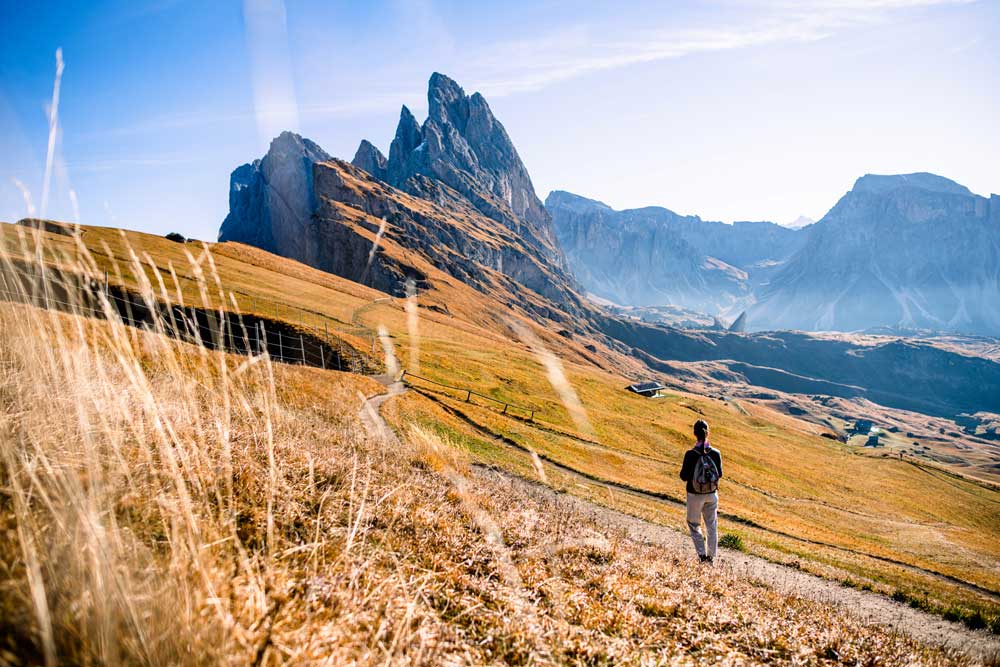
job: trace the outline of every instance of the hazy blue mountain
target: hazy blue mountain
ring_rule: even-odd
[[[660,206],[617,211],[600,202],[562,191],[554,191],[546,198],[546,207],[552,215],[556,234],[572,271],[589,292],[623,305],[645,306],[674,305],[714,315],[730,313],[735,316],[752,301],[753,287],[797,250],[803,242],[804,234],[769,222],[738,222],[731,225],[719,222],[704,221],[696,216],[683,216]]]
[[[1000,197],[983,198],[949,179],[926,173],[887,176],[864,175],[819,222],[809,228],[808,241],[761,289],[748,317],[753,328],[790,328],[808,330],[861,330],[875,327],[918,328],[992,334],[1000,333]]]

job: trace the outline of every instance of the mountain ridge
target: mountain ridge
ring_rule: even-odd
[[[499,160],[517,153],[498,121],[488,119],[486,102],[438,76],[429,92],[432,111],[422,127],[404,106],[388,159],[369,142],[360,144],[354,164],[329,156],[316,144],[291,133],[279,134],[265,157],[235,169],[230,183],[231,210],[220,230],[220,240],[242,241],[400,297],[415,287],[423,303],[509,333],[511,315],[527,317],[594,365],[621,364],[620,352],[655,369],[665,368],[661,362],[706,360],[758,369],[781,369],[785,375],[753,369],[754,382],[780,390],[799,391],[805,384],[787,385],[791,376],[821,379],[833,366],[811,360],[813,348],[830,354],[831,344],[804,335],[776,340],[768,335],[674,329],[636,320],[621,312],[607,311],[586,299],[543,230],[564,243],[567,228],[602,251],[616,246],[608,222],[633,231],[632,244],[617,244],[618,263],[641,267],[651,275],[672,262],[686,289],[700,298],[723,286],[729,295],[730,319],[754,327],[753,314],[739,319],[751,287],[774,273],[806,233],[763,222],[727,224],[678,215],[660,207],[617,212],[601,203],[567,195],[549,195],[550,204],[561,199],[572,208],[523,220],[507,202],[532,212],[533,189],[520,159]],[[839,348],[874,361],[850,366],[837,378],[842,384],[858,386],[897,405],[916,405],[939,414],[953,414],[958,406],[932,389],[951,383],[955,396],[972,397],[968,405],[985,410],[1000,409],[976,391],[999,383],[1000,366],[984,366],[976,383],[956,375],[957,356],[919,348],[897,351],[880,344],[872,354],[859,345]],[[938,379],[907,398],[879,388],[910,382],[896,354],[914,357],[926,379]],[[595,266],[609,276],[619,267],[613,262]],[[594,220],[564,220],[579,210]],[[513,187],[525,179],[516,198]],[[868,376],[878,368],[878,383]]]
[[[616,211],[598,201],[563,191],[553,191],[546,200],[569,261],[587,291],[622,305],[642,307],[673,305],[715,316],[732,317],[745,308],[751,330],[782,329],[822,330],[923,329],[972,334],[997,334],[1000,327],[1000,196],[981,197],[953,180],[926,172],[890,175],[864,174],[819,221],[795,229],[757,222],[714,223],[656,206]],[[747,274],[746,279],[714,273],[718,266],[711,257]],[[638,262],[622,261],[629,254],[641,258]]]
[[[406,281],[427,281],[432,267],[501,299],[519,304],[538,317],[559,321],[592,307],[579,296],[576,282],[565,268],[565,260],[555,241],[549,216],[536,197],[528,174],[504,130],[480,95],[467,96],[456,82],[435,73],[428,86],[429,115],[422,127],[404,105],[388,159],[369,141],[362,140],[351,164],[332,157],[311,141],[286,131],[276,138],[263,158],[234,169],[230,186],[230,212],[220,228],[220,241],[241,241],[375,287],[392,294],[404,294]],[[542,298],[521,294],[525,288]],[[394,252],[384,251],[387,243],[393,243]]]
[[[617,211],[599,201],[559,190],[549,193],[545,204],[552,214],[557,235],[572,269],[588,291],[622,305],[645,306],[674,305],[713,315],[736,316],[751,303],[752,286],[796,249],[800,233],[771,222],[739,221],[732,224],[703,220],[698,216],[684,216],[660,205]]]
[[[484,97],[479,92],[467,95],[461,86],[445,75],[436,72],[431,75],[428,86],[428,117],[421,126],[406,105],[402,106],[396,132],[383,170],[378,165],[380,153],[373,153],[374,146],[366,140],[362,140],[355,157],[355,166],[375,169],[373,175],[402,190],[420,196],[421,192],[410,180],[419,174],[441,181],[464,196],[484,215],[514,230],[549,261],[566,271],[565,258],[556,242],[549,214],[536,195],[529,175],[503,125],[494,116]]]

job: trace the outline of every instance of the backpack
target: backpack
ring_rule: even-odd
[[[705,494],[717,491],[720,474],[717,466],[709,454],[710,450],[706,447],[701,450],[695,465],[691,481],[692,487],[696,493]]]

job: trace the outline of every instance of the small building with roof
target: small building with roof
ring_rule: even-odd
[[[667,388],[661,382],[654,381],[645,382],[632,384],[626,387],[627,391],[631,392],[650,398],[654,398],[663,396],[660,392]]]
[[[874,425],[871,420],[861,419],[857,419],[851,432],[856,435],[866,435],[870,433]]]

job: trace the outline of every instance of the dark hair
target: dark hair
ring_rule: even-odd
[[[705,420],[699,419],[694,424],[694,434],[699,441],[703,441],[706,440],[709,432],[709,425]]]

